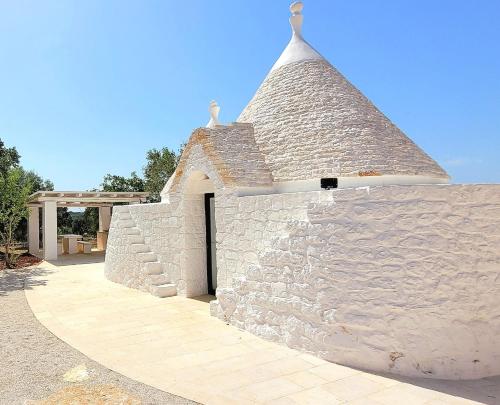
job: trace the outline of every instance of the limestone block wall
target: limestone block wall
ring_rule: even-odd
[[[189,195],[184,195],[182,200],[178,194],[172,193],[164,203],[123,206],[114,208],[109,236],[105,262],[105,274],[108,279],[125,285],[132,288],[148,291],[147,275],[143,271],[139,257],[124,229],[119,226],[120,212],[126,212],[130,214],[145,244],[156,256],[162,267],[162,273],[166,275],[169,282],[176,285],[178,294],[190,297],[207,294],[206,262],[204,205],[203,194]]]
[[[131,252],[130,243],[128,236],[119,226],[119,222],[121,221],[120,214],[129,212],[129,206],[115,206],[113,209],[108,237],[105,260],[105,274],[107,278],[113,281],[127,286],[133,288],[137,288],[146,291],[145,282],[145,276],[141,274],[139,258]]]
[[[227,195],[222,198],[216,198],[217,250],[218,287],[231,287],[234,277],[245,275],[249,267],[259,264],[259,255],[271,249],[274,241],[277,237],[285,237],[288,233],[288,224],[292,221],[307,220],[307,210],[309,205],[324,200],[332,201],[332,193],[312,193],[304,192],[299,193],[264,195],[241,197]]]
[[[126,212],[130,214],[146,244],[157,257],[162,265],[163,273],[167,274],[172,282],[177,282],[181,277],[181,253],[183,249],[183,240],[179,237],[182,220],[179,200],[172,197],[168,203],[131,205],[114,207],[108,239],[105,263],[105,274],[108,279],[131,287],[147,291],[146,276],[141,270],[141,264],[138,254],[134,251],[128,236],[119,225],[120,218],[119,213]]]
[[[183,226],[179,233],[178,237],[183,241],[183,248],[179,250],[181,257],[181,271],[178,288],[184,295],[191,297],[203,295],[207,294],[208,289],[207,276],[205,220],[204,205],[204,198],[203,194],[195,194],[193,195],[185,195],[183,199],[183,211],[185,214],[183,221]]]
[[[353,366],[408,375],[458,379],[500,374],[500,185],[431,186],[395,186],[290,194],[236,198],[238,202],[218,211],[225,212],[223,229],[217,232],[218,260],[223,261],[227,275],[226,284],[217,290],[218,302],[212,305],[213,312],[237,326],[269,339],[313,353],[329,360]]]
[[[171,283],[176,285],[178,294],[188,296],[199,296],[207,293],[206,251],[205,238],[204,193],[216,191],[216,208],[230,199],[230,190],[226,192],[216,169],[203,151],[201,145],[192,145],[189,155],[183,162],[183,170],[177,181],[177,192],[171,189],[173,176],[162,193],[162,204],[146,204],[115,207],[112,218],[105,263],[105,274],[108,279],[132,287],[147,291],[147,279],[141,272],[141,263],[124,229],[120,229],[120,212],[129,212],[135,226],[139,231],[145,243],[161,264],[163,272]],[[208,177],[203,179],[200,175]]]
[[[218,278],[217,301],[212,304],[213,313],[239,327],[266,338],[306,351],[335,362],[374,370],[439,378],[476,378],[500,373],[500,185],[457,185],[395,186],[239,197],[222,188],[213,175],[216,186],[216,213]],[[110,231],[105,274],[114,281],[143,290],[145,280],[139,271],[140,264],[127,239],[116,225],[117,213],[128,210],[147,244],[156,255],[180,294],[191,296],[206,292],[206,276],[203,227],[203,195],[183,195],[172,193],[160,204],[115,207]]]
[[[149,204],[145,204],[130,206],[130,213],[136,224],[140,228],[141,232],[144,237],[145,242],[158,257],[158,260],[162,263],[164,272],[168,274],[171,280],[178,280],[180,277],[180,256],[183,246],[183,241],[179,236],[179,229],[181,228],[183,219],[180,208],[181,203],[177,198],[173,198],[167,203]]]

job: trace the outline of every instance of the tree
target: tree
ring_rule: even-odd
[[[105,176],[101,185],[101,190],[107,192],[141,192],[145,191],[145,183],[143,179],[138,176],[136,172],[131,172],[130,177],[108,174]],[[99,226],[99,214],[97,208],[89,207],[85,209],[85,210],[82,216],[73,221],[73,232],[77,234],[96,234]]]
[[[88,207],[82,212],[72,213],[72,233],[80,235],[94,235],[97,233],[99,225],[99,215],[98,208],[94,207]]]
[[[86,208],[83,215],[83,219],[85,227],[85,233],[93,235],[97,235],[96,234],[99,228],[99,213],[98,208],[94,207],[89,207],[87,208]]]
[[[49,180],[43,178],[33,171],[26,171],[22,170],[24,171],[25,181],[31,183],[31,193],[43,190],[46,191],[52,191],[54,187],[53,183]],[[27,230],[28,228],[27,223],[27,219],[23,218],[19,223],[15,232],[15,239],[19,241],[27,241]],[[62,211],[67,211],[66,207],[62,208],[58,208],[58,222],[59,220],[59,216],[62,215]]]
[[[58,234],[65,234],[72,233],[73,220],[70,212],[69,212],[67,207],[58,207],[57,210],[57,222]]]
[[[160,202],[160,194],[168,179],[174,172],[176,168],[178,159],[176,153],[165,147],[160,150],[152,149],[147,152],[147,165],[143,168],[145,185],[145,191],[150,192],[149,201],[152,202]]]
[[[15,266],[16,256],[11,248],[15,241],[15,231],[23,218],[27,218],[28,214],[27,200],[32,190],[32,185],[26,173],[20,167],[11,167],[0,175],[0,239],[5,248],[5,260],[7,268],[12,268]]]
[[[103,182],[101,185],[102,191],[127,192],[137,192],[144,191],[145,187],[144,180],[137,175],[136,172],[132,172],[129,178],[122,176],[108,174],[104,177]]]
[[[30,192],[34,193],[38,191],[53,191],[54,189],[54,185],[50,180],[46,179],[44,179],[35,172],[33,171],[26,171],[25,174],[26,178],[31,182],[32,186],[32,191]]]
[[[161,199],[160,194],[167,181],[174,172],[176,168],[184,148],[186,144],[182,144],[177,154],[173,151],[165,147],[160,150],[154,149],[149,150],[146,155],[147,162],[143,169],[144,180],[133,171],[129,177],[107,174],[104,178],[101,187],[102,191],[129,192],[137,192],[146,191],[150,193],[148,202],[159,202]]]
[[[86,226],[85,222],[83,218],[83,212],[82,215],[74,218],[72,220],[72,232],[73,234],[82,235],[86,232]]]
[[[15,147],[10,148],[6,148],[2,140],[0,138],[0,175],[5,175],[10,168],[18,166],[20,157]]]
[[[53,183],[49,180],[44,179],[33,171],[25,171],[19,164],[20,156],[15,147],[7,148],[2,140],[0,138],[0,177],[4,185],[8,183],[8,175],[11,176],[15,174],[9,172],[13,169],[18,169],[21,171],[16,174],[22,182],[19,185],[20,187],[29,185],[29,194],[42,190],[50,191],[54,189]],[[23,241],[27,239],[27,217],[21,217],[16,226],[12,231],[11,239]],[[5,194],[5,190],[0,190],[0,193]],[[8,197],[2,196],[4,201]]]

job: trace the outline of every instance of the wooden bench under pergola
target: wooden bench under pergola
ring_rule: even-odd
[[[111,218],[111,207],[116,203],[129,203],[129,204],[145,202],[149,194],[148,192],[108,192],[68,191],[38,191],[30,196],[28,204],[30,211],[28,224],[29,230],[29,252],[34,255],[43,257],[46,260],[56,260],[58,255],[57,242],[57,207],[94,207],[98,208],[99,214],[99,232],[105,233],[109,230]],[[40,229],[39,214],[39,209],[42,209],[42,223],[43,251],[40,250],[39,229]]]

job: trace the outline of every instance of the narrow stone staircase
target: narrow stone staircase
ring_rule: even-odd
[[[135,254],[140,262],[140,269],[145,278],[145,285],[151,294],[162,298],[177,295],[176,285],[170,282],[168,275],[163,272],[161,263],[158,260],[157,255],[153,252],[145,242],[140,230],[131,216],[129,210],[117,212],[118,218],[118,227],[122,229],[127,236],[130,248],[130,253]]]

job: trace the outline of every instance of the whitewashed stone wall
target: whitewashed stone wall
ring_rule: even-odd
[[[105,276],[112,281],[125,285],[132,288],[137,288],[146,291],[145,284],[145,278],[140,269],[140,263],[137,255],[132,255],[130,249],[130,243],[127,234],[118,226],[120,219],[118,214],[128,212],[130,206],[115,206],[113,208],[107,244],[105,260]]]
[[[178,237],[183,219],[180,207],[181,201],[177,198],[172,198],[168,204],[147,204],[130,206],[130,213],[136,224],[140,229],[146,245],[150,247],[153,252],[157,254],[158,260],[162,263],[164,272],[168,274],[173,280],[179,280],[181,275],[180,264],[180,253],[183,247],[183,241]]]
[[[126,212],[130,214],[146,245],[161,263],[163,272],[169,281],[177,286],[177,294],[190,297],[207,294],[205,231],[204,202],[203,192],[216,191],[216,210],[221,201],[228,201],[231,193],[225,190],[216,170],[198,144],[192,148],[176,193],[167,189],[162,195],[162,203],[121,206],[114,208],[109,235],[105,263],[105,275],[109,280],[148,292],[147,277],[143,272],[140,260],[134,251],[129,238],[119,224],[119,212]],[[212,189],[206,190],[195,180],[200,173],[208,176]],[[222,275],[222,280],[227,277]]]
[[[129,287],[148,291],[147,276],[143,271],[143,267],[137,253],[133,251],[130,238],[119,225],[120,220],[119,213],[130,213],[131,217],[143,238],[145,243],[156,256],[162,265],[163,273],[169,275],[171,279],[178,281],[180,277],[180,258],[183,247],[183,240],[178,236],[182,220],[179,199],[172,198],[169,203],[131,205],[114,207],[108,239],[105,263],[105,274],[108,279],[125,285]]]
[[[226,221],[218,233],[218,260],[223,262],[227,278],[218,290],[218,302],[212,305],[213,313],[250,332],[315,354],[332,361],[368,369],[439,378],[476,378],[500,373],[500,186],[494,185],[456,186],[395,186],[358,190],[344,190],[238,198],[237,202],[219,211]],[[230,269],[234,269],[234,278],[231,282]]]
[[[146,204],[115,207],[112,218],[105,263],[105,274],[108,279],[125,285],[132,288],[148,291],[147,275],[142,272],[144,268],[133,249],[128,237],[118,225],[119,219],[118,212],[129,212],[147,246],[161,264],[163,273],[171,283],[176,284],[178,294],[186,296],[195,296],[205,294],[207,290],[203,200],[202,195],[196,196],[185,196],[182,201],[175,194],[170,196],[169,202],[154,204]]]
[[[328,360],[352,366],[407,375],[458,379],[500,374],[500,185],[462,185],[392,186],[313,192],[238,197],[225,188],[200,150],[196,151],[184,174],[179,192],[164,195],[164,203],[114,208],[115,212],[129,210],[137,226],[181,295],[193,296],[206,292],[206,266],[202,193],[183,194],[189,187],[193,173],[201,171],[213,179],[216,202],[218,280],[217,299],[211,306],[213,314],[255,334],[317,355]],[[144,279],[138,274],[139,264],[126,239],[117,231],[113,214],[106,260],[106,273],[109,278],[135,288],[143,288]]]
[[[279,237],[287,237],[289,221],[300,220],[307,220],[307,210],[309,205],[324,200],[332,201],[332,194],[324,192],[308,193],[299,193],[264,195],[244,197],[227,196],[224,200],[216,199],[217,247],[217,263],[219,271],[218,287],[231,287],[234,276],[244,276],[250,266],[259,264],[259,255],[271,250],[274,240]]]

